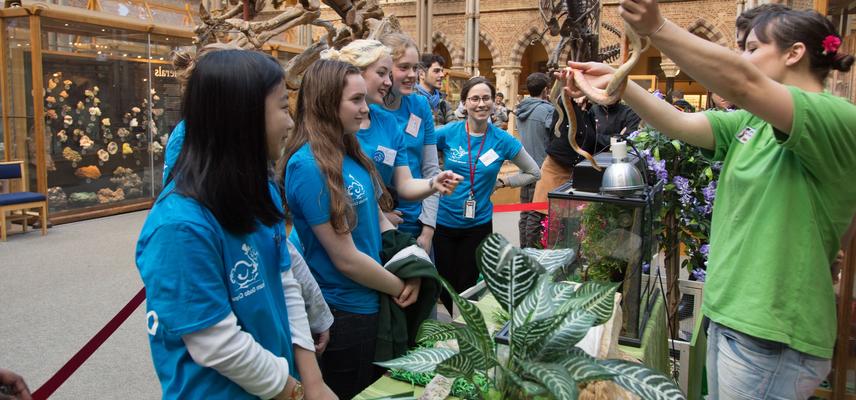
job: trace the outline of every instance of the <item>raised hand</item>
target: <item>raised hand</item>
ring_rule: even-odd
[[[432,179],[432,187],[437,191],[443,195],[448,195],[452,193],[460,182],[463,180],[463,177],[449,170],[444,170]]]
[[[649,36],[659,31],[665,22],[664,18],[661,14],[656,0],[619,0],[619,14],[635,32],[641,36]]]

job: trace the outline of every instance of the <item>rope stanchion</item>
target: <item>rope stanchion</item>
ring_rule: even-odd
[[[31,395],[34,400],[47,399],[116,331],[142,303],[145,299],[145,288],[141,288],[137,294],[100,330],[69,360],[44,384]]]

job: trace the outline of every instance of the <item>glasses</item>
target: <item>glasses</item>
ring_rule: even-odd
[[[485,102],[483,103],[488,104],[493,100],[491,96],[485,96],[481,97],[473,96],[475,97],[471,97],[467,98],[468,101],[472,103],[477,105],[481,102]]]

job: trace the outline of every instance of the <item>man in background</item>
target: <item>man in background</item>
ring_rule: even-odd
[[[525,86],[530,96],[521,101],[514,112],[517,118],[517,126],[524,148],[533,158],[540,168],[546,156],[546,149],[551,139],[552,129],[551,123],[553,119],[554,107],[549,101],[550,83],[549,77],[543,73],[538,72],[528,75]],[[524,211],[520,213],[519,227],[520,247],[534,247],[540,243],[542,229],[540,224],[542,215],[535,211]],[[534,194],[536,182],[520,188],[520,203],[531,203]]]
[[[684,92],[676,89],[672,91],[673,106],[674,106],[678,109],[683,112],[692,113],[696,111],[695,107],[688,102],[688,101],[684,99]]]
[[[420,75],[420,83],[416,86],[417,92],[426,97],[432,110],[434,117],[434,124],[436,128],[457,120],[453,109],[446,99],[446,94],[441,91],[445,74],[445,61],[443,57],[432,53],[427,53],[422,56],[421,62],[422,72]]]

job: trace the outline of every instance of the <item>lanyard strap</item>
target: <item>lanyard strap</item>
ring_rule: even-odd
[[[467,151],[468,155],[468,165],[470,177],[471,188],[470,189],[472,199],[475,197],[474,188],[475,174],[477,166],[477,163],[482,151],[487,138],[487,130],[485,133],[481,144],[478,151],[475,164],[473,163],[471,155],[471,147],[468,120],[465,123],[468,147]]]

